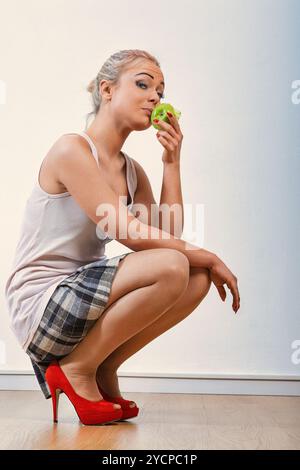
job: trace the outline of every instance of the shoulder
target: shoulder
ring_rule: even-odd
[[[72,172],[95,171],[96,162],[92,155],[88,142],[82,136],[75,134],[66,134],[59,137],[53,144],[46,157],[47,166],[53,176],[54,180],[63,188],[65,186],[63,182],[63,173]]]
[[[72,155],[77,151],[89,150],[89,145],[87,141],[81,136],[77,134],[64,134],[57,139],[54,143],[50,150],[53,155],[57,155],[59,157],[68,155]]]
[[[76,160],[81,161],[88,165],[89,163],[94,166],[95,160],[91,153],[90,147],[87,141],[81,136],[77,134],[64,134],[57,139],[52,146],[48,152],[48,156],[51,161],[52,167],[56,169],[56,175],[60,167],[63,163],[67,163],[76,162]],[[88,155],[87,158],[82,158],[83,155]],[[90,153],[90,159],[88,157]]]

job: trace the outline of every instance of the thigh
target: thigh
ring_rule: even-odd
[[[136,252],[129,253],[125,258],[120,261],[111,287],[110,296],[106,308],[118,299],[135,289],[152,284],[163,278],[170,279],[180,273],[181,278],[186,277],[188,283],[190,265],[188,259],[184,254],[177,250],[165,248],[143,250]]]

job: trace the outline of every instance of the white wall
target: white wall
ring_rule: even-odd
[[[300,360],[291,344],[300,339],[299,288],[299,125],[300,105],[292,102],[292,82],[300,78],[297,52],[300,10],[300,2],[268,0],[153,1],[144,3],[139,1],[55,0],[41,2],[37,0],[0,2],[0,77],[2,88],[0,105],[1,205],[1,289],[0,370],[32,371],[30,361],[10,331],[4,296],[4,287],[16,245],[23,209],[43,158],[50,147],[61,134],[85,129],[85,114],[92,109],[85,87],[110,54],[121,49],[146,49],[159,59],[166,81],[166,100],[182,111],[180,123],[184,136],[181,159],[183,197],[186,204],[204,204],[204,248],[216,253],[238,277],[242,308],[235,317],[231,307],[232,299],[229,291],[224,305],[214,286],[204,301],[186,320],[151,343],[124,363],[120,372],[145,372],[253,376],[300,377]],[[156,139],[154,128],[131,134],[123,149],[143,165],[152,183],[155,196],[159,202],[162,174],[162,147]],[[113,241],[106,249],[109,257],[129,250],[125,246]]]

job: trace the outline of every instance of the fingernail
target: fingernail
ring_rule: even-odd
[[[171,114],[173,113],[168,112],[167,111],[167,115],[170,117],[174,116]]]
[[[158,119],[154,119],[153,122],[159,122],[159,120]]]

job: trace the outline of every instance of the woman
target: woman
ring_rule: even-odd
[[[161,100],[164,90],[164,81],[159,62],[149,53],[139,50],[123,50],[114,54],[106,61],[88,89],[92,94],[94,119],[85,132],[63,135],[53,145],[42,163],[36,184],[27,203],[13,268],[6,285],[6,292],[12,328],[23,348],[30,357],[39,384],[46,398],[52,397],[55,422],[57,401],[60,392],[65,392],[73,404],[80,419],[85,424],[96,424],[136,416],[139,410],[136,404],[122,398],[118,384],[117,370],[123,362],[155,338],[187,317],[207,295],[212,281],[224,301],[226,294],[223,284],[228,286],[233,296],[233,310],[238,311],[240,300],[236,278],[217,255],[188,243],[174,236],[175,226],[167,232],[160,230],[160,223],[149,216],[152,204],[157,208],[147,175],[140,164],[120,150],[131,131],[149,129],[151,111]],[[177,119],[169,115],[169,123],[161,122],[157,137],[163,148],[164,175],[161,202],[182,204],[180,180],[180,153],[183,136]],[[108,259],[105,254],[105,244],[115,238],[133,251]],[[103,215],[108,206],[114,210],[116,231],[103,227]],[[134,215],[133,204],[142,204],[146,210],[139,218]]]

